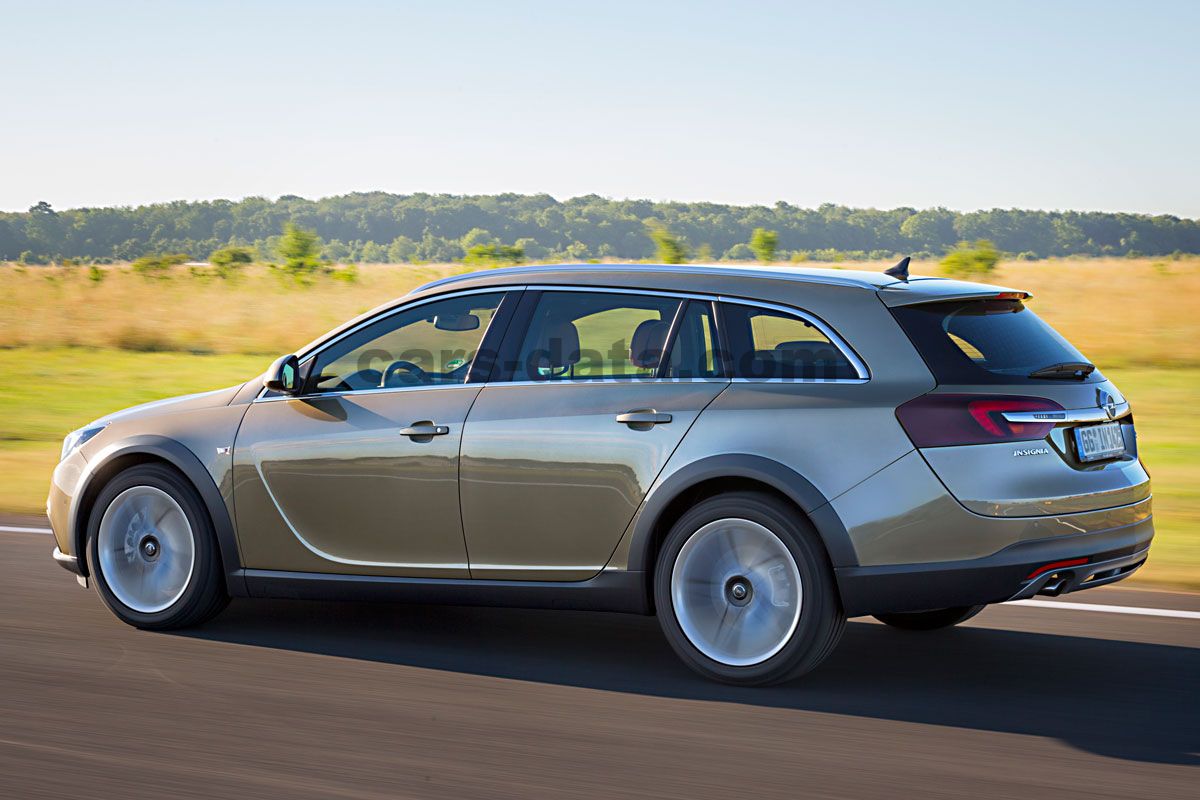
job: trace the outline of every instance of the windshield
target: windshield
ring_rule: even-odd
[[[1072,345],[1019,300],[971,300],[956,302],[940,302],[893,308],[893,313],[940,383],[1042,383],[1046,379],[1030,377],[1032,373],[1055,365],[1087,363],[1087,359]],[[1104,379],[1099,372],[1095,371],[1081,380],[1090,384]]]

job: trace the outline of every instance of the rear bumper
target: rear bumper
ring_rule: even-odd
[[[977,605],[1031,597],[1037,594],[1055,595],[1110,584],[1129,576],[1145,562],[1153,535],[1152,517],[1128,525],[1099,532],[1020,542],[984,558],[950,562],[839,568],[835,570],[845,612],[851,616]],[[1087,562],[1043,570],[1045,566],[1059,562],[1077,562],[1082,558]]]
[[[65,554],[56,546],[52,552],[52,556],[55,562],[72,573],[78,576],[82,575],[82,573],[77,556]]]

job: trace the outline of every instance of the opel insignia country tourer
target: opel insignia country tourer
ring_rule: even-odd
[[[1081,590],[1122,580],[1144,563],[1153,533],[1149,478],[1138,457],[1133,414],[1118,388],[1030,309],[1025,291],[938,278],[909,277],[904,262],[885,274],[798,268],[594,265],[500,269],[436,281],[339,327],[240,386],[143,405],[101,419],[67,436],[47,501],[59,561],[126,623],[153,631],[197,625],[217,613],[231,596],[394,600],[608,610],[657,615],[669,644],[692,669],[713,679],[747,685],[774,683],[812,670],[833,650],[849,616],[871,615],[895,627],[922,631],[962,623],[991,603]]]

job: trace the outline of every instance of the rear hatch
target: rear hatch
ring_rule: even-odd
[[[1138,458],[1134,417],[1123,395],[1085,357],[1024,304],[1025,294],[1005,291],[988,296],[902,305],[889,309],[932,371],[938,385],[932,392],[902,405],[896,414],[915,445],[950,492],[967,508],[979,514],[1001,517],[1054,515],[1111,508],[1138,502],[1150,496],[1149,478]]]

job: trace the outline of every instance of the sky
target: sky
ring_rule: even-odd
[[[509,192],[756,204],[947,207],[959,210],[999,207],[1127,211],[1200,217],[1200,3],[1018,2],[620,2],[454,2],[304,2],[70,2],[0,0],[0,112],[0,210],[23,210],[43,199],[57,208],[290,194],[315,197],[370,190],[467,194]]]

